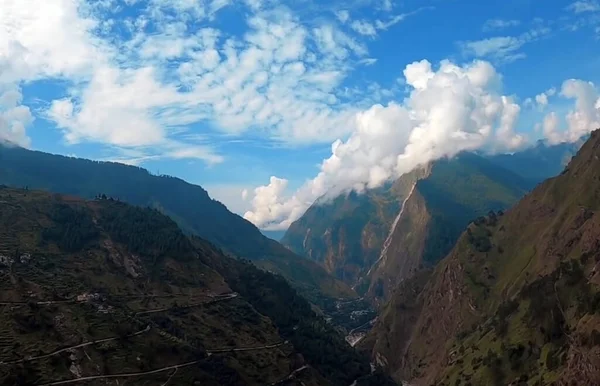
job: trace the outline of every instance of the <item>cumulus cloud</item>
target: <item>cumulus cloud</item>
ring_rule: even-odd
[[[29,108],[21,104],[22,102],[22,95],[19,89],[15,87],[6,87],[3,89],[0,83],[0,143],[6,142],[24,147],[30,146],[30,139],[26,133],[26,129],[33,121],[33,117]]]
[[[54,1],[34,0],[25,2],[17,0],[0,0],[0,27],[0,82],[16,82],[24,80],[34,80],[49,77],[83,76],[89,73],[93,63],[101,61],[104,55],[100,42],[91,33],[98,25],[97,21],[81,12],[77,1],[69,0],[58,0]]]
[[[468,65],[460,66],[444,60],[436,71],[428,61],[411,63],[403,70],[406,83],[411,89],[410,95],[401,103],[393,102],[386,106],[376,105],[354,115],[354,131],[347,140],[336,140],[331,146],[331,156],[321,163],[319,174],[290,196],[286,194],[288,180],[272,177],[268,185],[255,188],[252,201],[253,209],[247,212],[244,217],[258,226],[270,230],[285,229],[296,219],[318,198],[324,195],[331,197],[350,190],[361,191],[368,188],[374,188],[433,160],[453,156],[462,151],[479,149],[498,150],[515,149],[524,144],[525,138],[515,133],[514,129],[521,108],[509,97],[501,94],[501,78],[492,65],[482,61],[476,61]]]
[[[533,98],[528,98],[524,100],[524,107],[532,107],[536,106],[539,111],[545,110],[549,103],[550,98],[556,94],[556,88],[553,87],[537,95]]]
[[[570,79],[563,82],[561,90],[559,95],[563,98],[574,101],[574,105],[562,119],[559,116],[555,111],[548,113],[545,117],[541,126],[545,137],[550,143],[573,142],[578,140],[583,136],[600,127],[600,91],[594,83],[576,79]]]
[[[0,0],[0,85],[14,85],[41,80],[59,81],[63,90],[59,99],[48,101],[43,117],[54,122],[68,144],[95,142],[119,149],[124,155],[134,147],[141,151],[130,161],[138,162],[164,155],[197,157],[213,164],[223,158],[207,144],[187,144],[180,139],[190,125],[201,124],[208,130],[238,136],[248,132],[270,140],[289,144],[324,143],[350,134],[357,103],[348,100],[341,85],[355,66],[376,63],[361,38],[387,28],[414,13],[350,22],[350,10],[338,11],[336,16],[345,26],[333,20],[320,19],[307,21],[284,5],[262,0],[248,0],[235,4],[242,7],[246,28],[243,34],[229,34],[207,25],[222,9],[235,3],[228,0],[160,0],[115,2],[111,0],[97,2],[82,0],[30,1]],[[11,132],[18,131],[13,118]],[[130,14],[125,7],[136,6]],[[389,11],[390,1],[382,4]]]

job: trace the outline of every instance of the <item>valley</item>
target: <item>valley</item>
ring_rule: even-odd
[[[0,215],[0,254],[1,324],[0,381],[4,384],[54,385],[99,382],[115,384],[130,378],[135,384],[208,384],[255,385],[274,384],[343,385],[371,376],[369,361],[346,345],[344,337],[313,311],[309,303],[298,295],[282,278],[257,269],[251,263],[228,258],[204,239],[186,237],[172,220],[153,209],[136,208],[104,197],[90,201],[38,191],[3,187],[0,191],[1,210]]]
[[[1,155],[17,162],[1,164],[0,182],[28,186],[0,188],[0,221],[1,329],[0,378],[4,383],[46,385],[89,383],[113,384],[322,385],[465,384],[513,381],[526,372],[537,382],[574,376],[569,366],[579,367],[579,380],[592,379],[598,363],[584,359],[596,352],[595,244],[581,241],[594,239],[595,177],[586,170],[593,164],[598,136],[594,134],[562,174],[530,191],[536,183],[534,177],[519,174],[477,154],[466,154],[426,165],[381,188],[361,194],[353,193],[313,205],[300,220],[292,225],[282,240],[291,252],[212,200],[201,203],[197,213],[225,216],[239,226],[241,237],[207,232],[198,221],[192,228],[165,196],[133,195],[138,188],[115,186],[110,194],[81,191],[84,174],[59,188],[54,185],[63,176],[39,177],[23,162],[29,158],[61,163],[63,169],[83,168],[88,177],[96,169],[100,174],[90,180],[97,184],[105,184],[102,173],[111,169],[124,179],[137,175],[143,182],[204,192],[177,179],[153,176],[138,168],[70,159],[18,149],[2,150]],[[553,225],[581,230],[576,237],[561,242],[555,231],[543,233],[544,243],[530,245],[510,232],[519,232],[534,240],[543,224],[525,228],[522,219],[539,216]],[[560,205],[542,203],[567,192],[559,188],[566,183],[590,194],[561,199],[560,221],[552,219]],[[578,262],[544,263],[539,254],[567,256],[581,252]],[[535,202],[536,214],[519,214],[525,202]],[[545,149],[562,163],[567,153]],[[532,322],[544,326],[542,332],[532,333]],[[579,216],[575,214],[571,202],[578,202]],[[553,316],[549,322],[543,314],[549,310]],[[531,337],[525,346],[523,334]],[[513,262],[502,262],[507,255]]]
[[[330,273],[346,283],[377,307],[388,300],[393,289],[398,283],[413,276],[416,271],[433,266],[449,252],[469,222],[493,210],[507,210],[540,182],[559,173],[580,144],[565,144],[549,146],[539,143],[534,147],[511,155],[486,156],[470,153],[463,153],[451,159],[442,159],[423,166],[382,187],[359,194],[351,192],[329,200],[320,200],[310,207],[303,216],[291,225],[281,242],[293,251],[319,263]],[[514,166],[522,161],[538,165],[530,170]]]

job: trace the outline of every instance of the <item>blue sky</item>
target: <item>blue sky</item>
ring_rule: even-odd
[[[542,137],[553,143],[572,140],[599,125],[600,5],[596,0],[508,0],[501,2],[454,0],[356,0],[352,1],[276,0],[0,0],[0,138],[37,150],[102,160],[111,160],[140,165],[155,173],[174,175],[206,187],[213,196],[264,229],[284,229],[319,196],[374,187],[423,163],[464,150],[514,151]]]

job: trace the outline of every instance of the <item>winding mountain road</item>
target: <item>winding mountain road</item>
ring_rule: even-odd
[[[59,349],[50,353],[38,356],[32,357],[28,357],[18,360],[9,361],[5,362],[0,361],[0,365],[10,365],[34,361],[42,359],[56,355],[70,350],[84,347],[88,346],[117,340],[122,337],[110,337],[112,338],[107,338],[88,342]],[[137,336],[150,331],[151,328],[149,324],[145,329],[126,336],[131,337]]]
[[[37,386],[50,386],[68,384],[93,380],[116,378],[122,378],[135,377],[159,373],[171,370],[176,370],[180,368],[187,367],[199,363],[206,359],[199,359],[201,360],[192,361],[148,371],[116,374],[91,376],[65,380],[49,382],[49,383],[38,384]],[[287,340],[276,344],[266,345],[255,347],[237,348],[219,349],[207,351],[208,356],[215,354],[236,351],[254,351],[279,347],[289,343]],[[164,385],[166,385],[175,373],[173,373]]]
[[[158,313],[168,311],[174,309],[187,309],[215,303],[235,298],[239,295],[236,292],[224,295],[219,295],[210,300],[185,306],[174,306],[156,309],[138,312],[135,313],[134,316],[149,315],[147,314]]]

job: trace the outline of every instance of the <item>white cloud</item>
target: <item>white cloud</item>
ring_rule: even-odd
[[[145,151],[130,159],[141,160],[157,157],[160,152],[174,156],[188,154],[212,163],[222,158],[206,144],[195,144],[195,151],[173,152],[170,147],[190,125],[200,124],[204,129],[237,136],[250,132],[254,135],[287,144],[325,143],[352,133],[359,98],[370,99],[358,92],[351,101],[342,85],[356,65],[373,65],[377,59],[370,56],[363,36],[373,36],[421,10],[381,19],[350,21],[350,9],[337,11],[338,22],[321,18],[306,20],[279,2],[260,0],[246,0],[240,3],[229,0],[156,0],[140,1],[42,0],[0,0],[0,84],[18,85],[39,80],[61,81],[62,95],[48,102],[43,117],[53,121],[63,133],[67,143],[93,142],[125,150],[137,148]],[[242,7],[247,25],[242,34],[232,34],[207,26],[220,11],[230,6]],[[391,1],[384,0],[375,7],[388,13],[394,7]],[[127,7],[134,4],[137,9],[129,14]]]
[[[564,142],[562,133],[559,132],[559,118],[555,112],[551,112],[545,116],[542,124],[543,134],[546,139],[552,144],[561,143],[559,142]]]
[[[377,60],[376,58],[364,58],[359,61],[360,64],[363,64],[369,66],[374,64],[378,61]]]
[[[373,37],[377,36],[379,31],[385,31],[409,17],[417,14],[423,11],[435,9],[432,7],[422,7],[411,12],[394,15],[389,15],[389,13],[393,7],[392,1],[384,1],[381,5],[380,10],[385,11],[386,17],[384,18],[377,18],[371,21],[370,20],[362,19],[353,20],[349,25],[351,29],[362,36]],[[350,16],[348,11],[344,10],[342,11],[337,11],[336,15],[338,19],[342,24],[350,22]]]
[[[489,57],[502,62],[511,62],[525,57],[525,53],[519,53],[518,51],[526,42],[516,37],[506,36],[461,43],[464,53],[478,57]]]
[[[336,11],[335,14],[337,18],[341,23],[345,23],[350,19],[350,15],[348,10],[338,10],[340,11]]]
[[[351,24],[351,28],[358,33],[362,35],[369,36],[373,37],[377,35],[377,32],[374,26],[369,22],[365,20],[354,20]]]
[[[384,11],[388,12],[392,10],[394,6],[394,4],[392,0],[381,0],[381,9]]]
[[[58,127],[64,129],[66,139],[73,144],[87,139],[122,146],[139,146],[160,144],[165,138],[164,127],[151,117],[153,109],[158,109],[178,101],[180,97],[174,89],[164,89],[155,79],[154,69],[150,68],[122,71],[109,67],[97,69],[89,84],[80,96],[53,101],[48,116],[57,122]],[[160,115],[160,111],[153,114]]]
[[[597,1],[593,0],[580,0],[574,2],[568,6],[567,5],[567,10],[571,11],[577,14],[589,12],[595,12],[600,11],[600,5]]]
[[[546,27],[539,27],[531,30],[518,36],[500,36],[474,41],[458,42],[464,54],[480,58],[488,58],[499,63],[509,63],[526,57],[525,53],[521,52],[521,48],[527,44],[540,39],[550,33],[550,29]]]
[[[528,107],[534,106],[534,100],[536,106],[539,111],[544,111],[549,104],[549,99],[556,94],[556,88],[551,88],[539,94],[538,94],[533,98],[528,98],[524,101],[524,105]]]
[[[217,200],[224,204],[229,210],[237,214],[242,215],[245,213],[250,206],[250,203],[246,201],[240,193],[246,190],[244,186],[237,184],[202,184],[212,198]]]
[[[525,139],[513,132],[521,108],[509,98],[500,94],[501,78],[489,63],[478,61],[462,67],[445,60],[435,72],[428,61],[409,64],[404,71],[406,82],[412,91],[403,104],[391,103],[386,106],[376,105],[355,115],[355,130],[347,140],[337,140],[332,145],[332,155],[321,163],[319,174],[303,186],[290,197],[285,194],[288,182],[284,179],[272,177],[269,184],[255,189],[252,201],[253,209],[245,213],[245,218],[263,228],[273,230],[284,229],[302,214],[310,204],[323,195],[334,196],[349,190],[359,191],[380,186],[383,182],[396,178],[420,165],[439,158],[452,156],[461,151],[479,149],[500,150],[513,149],[523,145]]]
[[[518,26],[521,24],[519,20],[515,20],[513,19],[509,20],[499,19],[488,19],[484,24],[482,28],[484,32],[488,32],[498,30],[505,29]]]
[[[564,125],[561,125],[561,120],[556,112],[551,112],[544,117],[543,128],[543,133],[550,143],[571,142],[577,141],[583,136],[600,127],[600,91],[597,86],[592,83],[576,79],[569,79],[563,83],[560,94],[564,98],[574,100],[574,107],[568,112],[564,118]]]
[[[15,87],[3,88],[0,83],[0,143],[7,142],[21,146],[26,147],[30,146],[30,139],[26,133],[26,129],[33,121],[33,117],[29,108],[21,104],[22,102],[22,95],[19,89]]]

